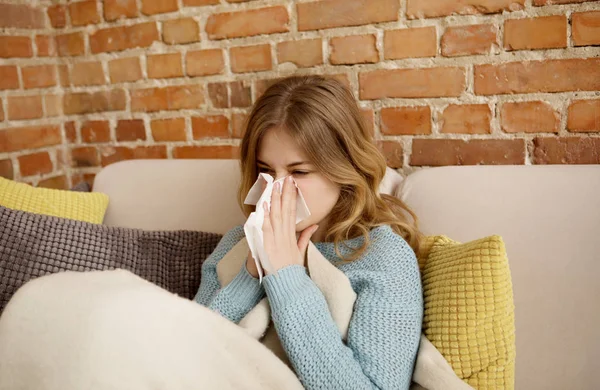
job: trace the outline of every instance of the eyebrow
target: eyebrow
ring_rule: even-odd
[[[298,162],[294,162],[287,165],[287,167],[291,167],[304,164],[310,164],[310,162],[306,161],[300,161]],[[257,159],[257,163],[260,164],[267,166],[269,166],[268,164],[262,161]]]

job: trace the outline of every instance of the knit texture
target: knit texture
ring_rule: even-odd
[[[444,236],[433,236],[425,240],[424,247],[428,252],[427,260],[423,265],[422,271],[423,275],[425,315],[423,325],[423,331],[426,336],[448,361],[458,376],[477,389],[514,389],[515,353],[515,331],[513,294],[510,270],[504,244],[501,236],[491,236],[462,244],[451,240]]]
[[[305,389],[409,389],[419,343],[423,313],[423,301],[421,281],[416,256],[406,241],[386,225],[374,228],[370,233],[371,245],[360,259],[337,266],[348,278],[357,297],[349,328],[347,344],[343,342],[323,295],[302,266],[296,265],[285,267],[275,274],[266,276],[262,286],[243,267],[235,279],[223,289],[217,280],[216,265],[235,244],[244,237],[243,227],[239,226],[227,232],[215,250],[203,264],[201,284],[195,300],[237,323],[255,306],[266,293],[270,303],[273,322],[286,353]],[[314,245],[333,264],[341,260],[336,256],[334,243],[318,242]],[[344,242],[352,248],[357,248],[364,242],[362,236]],[[342,244],[338,247],[343,255],[350,253],[351,249]]]

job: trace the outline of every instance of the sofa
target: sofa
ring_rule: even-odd
[[[514,288],[516,339],[516,389],[597,389],[600,385],[600,372],[596,369],[600,358],[600,338],[596,334],[600,326],[600,238],[600,166],[581,165],[577,166],[466,166],[425,168],[412,173],[404,178],[389,168],[385,180],[386,188],[409,205],[418,214],[421,231],[428,235],[442,234],[458,241],[464,242],[494,234],[502,235],[506,245]],[[104,225],[159,230],[197,230],[223,233],[246,220],[235,201],[239,178],[239,163],[234,160],[131,160],[107,166],[96,176],[93,191],[109,194],[110,201],[104,220]]]

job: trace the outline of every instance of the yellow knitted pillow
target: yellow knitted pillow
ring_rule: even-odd
[[[16,210],[65,218],[99,224],[102,223],[108,204],[108,195],[100,193],[90,193],[71,191],[41,188],[35,188],[24,183],[20,183],[0,177],[0,206]]]
[[[504,244],[501,236],[492,236],[463,244],[455,242],[444,236],[432,236],[426,238],[421,248],[420,261],[424,292],[424,313],[423,332],[448,361],[458,376],[477,389],[514,389],[515,343],[514,308],[511,277]]]

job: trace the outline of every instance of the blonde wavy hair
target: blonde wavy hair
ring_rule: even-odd
[[[300,149],[304,151],[319,172],[341,188],[339,199],[329,215],[329,224],[324,241],[334,242],[336,254],[344,262],[352,261],[361,256],[370,244],[369,233],[371,228],[382,225],[390,225],[393,230],[407,241],[417,254],[421,237],[417,225],[417,217],[399,198],[379,193],[378,189],[386,171],[386,160],[374,143],[352,92],[341,82],[333,78],[321,76],[293,76],[281,80],[270,86],[256,102],[245,124],[245,132],[242,140],[240,164],[242,180],[238,193],[238,202],[247,218],[256,207],[242,203],[258,176],[256,158],[261,140],[266,131],[272,128],[283,129],[293,138]],[[342,241],[360,236],[364,236],[364,244],[358,248],[350,248]],[[345,259],[339,251],[340,242],[353,251]]]

